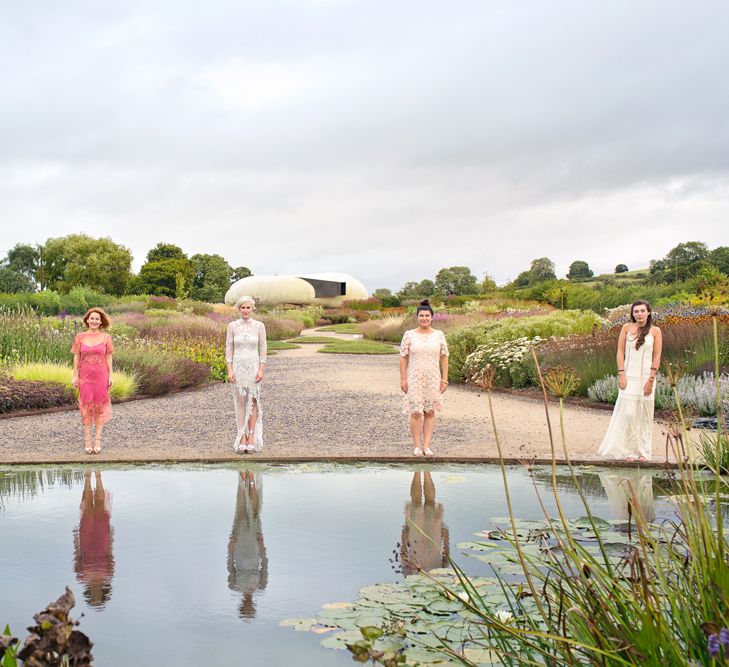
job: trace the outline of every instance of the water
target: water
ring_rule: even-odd
[[[258,465],[246,469],[239,466],[62,468],[0,468],[0,624],[7,624],[24,639],[31,617],[70,586],[76,597],[75,617],[84,614],[80,628],[93,640],[96,664],[111,667],[133,664],[178,665],[352,665],[349,653],[320,648],[318,636],[278,627],[282,619],[315,616],[324,602],[356,600],[360,586],[398,579],[390,561],[403,535],[405,516],[421,517],[450,553],[469,573],[482,574],[484,565],[459,553],[456,543],[472,539],[472,532],[489,527],[489,518],[506,515],[500,470],[490,466],[376,467]],[[593,512],[604,518],[622,518],[625,509],[619,485],[620,470],[584,476]],[[515,515],[526,520],[542,518],[531,479],[523,468],[509,470]],[[625,471],[642,495],[648,513],[671,512],[652,473]],[[566,483],[561,492],[568,517],[583,516],[577,496]],[[546,470],[537,473],[537,486],[549,508],[554,511]],[[423,558],[440,558],[432,549]]]

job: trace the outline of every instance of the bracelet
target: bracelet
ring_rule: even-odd
[[[618,373],[624,373],[624,370],[622,369],[618,369]]]
[[[654,367],[651,367],[651,370],[656,371],[656,373],[658,372],[658,368]]]
[[[441,383],[443,383],[447,385],[449,384],[447,380],[443,379],[441,379]]]

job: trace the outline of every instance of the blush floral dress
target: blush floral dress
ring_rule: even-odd
[[[404,414],[409,415],[415,413],[419,414],[442,410],[443,397],[440,388],[441,377],[440,368],[440,356],[449,356],[446,338],[442,331],[434,329],[430,333],[420,334],[413,330],[406,331],[401,342],[400,355],[408,358],[407,372],[408,390],[404,398]]]
[[[101,340],[96,343],[87,343],[88,334],[82,333],[75,337],[72,347],[72,353],[79,354],[78,373],[78,395],[79,407],[83,423],[87,425],[95,422],[103,424],[110,420],[113,414],[109,391],[109,372],[107,362],[107,355],[113,354],[114,350],[110,334],[104,334]]]

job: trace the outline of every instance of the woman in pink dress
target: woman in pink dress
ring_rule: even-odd
[[[401,359],[400,364],[401,388],[405,395],[404,413],[410,415],[410,429],[414,446],[413,455],[418,456],[434,456],[430,447],[435,426],[435,410],[442,410],[442,394],[446,391],[448,384],[448,359],[449,353],[446,338],[442,331],[431,328],[433,310],[426,298],[417,308],[418,328],[405,331],[400,348]]]
[[[112,383],[112,357],[114,349],[110,335],[106,331],[111,323],[102,308],[90,308],[83,317],[83,321],[88,330],[75,336],[72,348],[73,356],[73,386],[78,388],[79,407],[85,432],[85,450],[88,454],[101,452],[101,438],[104,425],[113,415],[109,392]],[[92,423],[95,428],[95,436],[93,448],[91,444],[91,431]]]

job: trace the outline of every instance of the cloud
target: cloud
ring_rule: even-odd
[[[176,242],[190,252],[219,252],[235,265],[246,264],[259,273],[340,270],[359,276],[370,289],[433,276],[441,266],[465,265],[503,281],[526,268],[533,257],[551,256],[562,274],[575,258],[606,271],[619,262],[644,265],[680,241],[695,239],[719,246],[726,217],[729,162],[729,91],[724,83],[729,50],[723,31],[729,11],[724,3],[583,3],[411,2],[377,3],[348,1],[270,2],[221,2],[202,14],[194,3],[126,3],[102,10],[94,3],[13,3],[0,30],[0,84],[5,94],[0,114],[0,220],[0,251],[18,243],[81,231],[111,237],[133,249],[137,266],[156,241]]]

